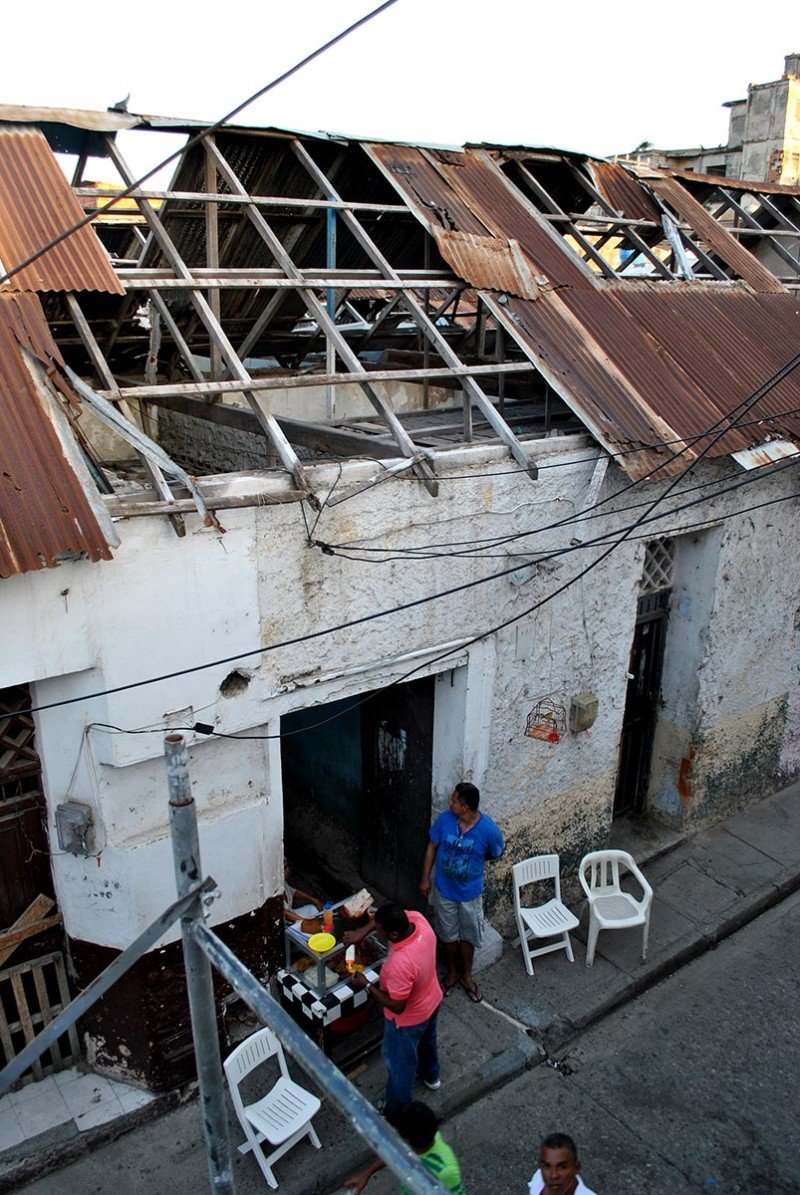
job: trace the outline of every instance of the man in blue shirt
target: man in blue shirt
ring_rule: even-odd
[[[486,815],[479,812],[480,793],[476,786],[467,781],[456,785],[451,797],[449,810],[442,812],[432,826],[424,859],[420,891],[426,898],[432,894],[437,935],[446,948],[447,970],[442,982],[445,997],[449,996],[459,982],[473,1002],[479,1003],[483,997],[471,974],[475,948],[481,945],[484,929],[482,898],[484,883],[484,865],[486,860],[499,858],[504,848],[504,839],[499,827]],[[430,879],[435,864],[433,890]]]

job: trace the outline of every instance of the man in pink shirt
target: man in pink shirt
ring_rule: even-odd
[[[384,1110],[388,1119],[395,1117],[412,1099],[414,1082],[418,1074],[428,1089],[437,1090],[441,1087],[437,1043],[437,1018],[442,996],[436,969],[436,937],[426,918],[420,913],[405,910],[398,904],[385,904],[375,912],[374,925],[391,946],[381,969],[379,981],[368,984],[361,974],[354,975],[351,984],[366,988],[370,996],[383,1008],[385,1020],[382,1054],[387,1070],[387,1082]],[[374,929],[371,923],[363,929],[345,936],[345,942],[359,941]]]

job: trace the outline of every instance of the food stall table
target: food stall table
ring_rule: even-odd
[[[336,945],[321,955],[309,949],[306,935],[294,926],[287,926],[285,932],[285,966],[278,971],[276,978],[280,999],[284,1007],[334,1061],[350,1063],[376,1047],[382,1038],[383,1017],[373,1017],[371,1031],[369,1026],[370,1014],[373,1008],[366,991],[352,985],[349,976],[343,977],[330,969],[329,963],[339,963],[345,952],[340,921],[336,911],[347,902],[347,898],[334,906],[334,931],[337,937]],[[387,946],[372,933],[365,941],[370,960],[364,967],[364,977],[369,982],[377,982],[379,969],[386,956]]]

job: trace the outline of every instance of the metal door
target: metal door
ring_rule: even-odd
[[[614,817],[642,812],[646,800],[654,735],[660,692],[669,600],[671,591],[667,589],[640,597],[637,608],[637,618],[629,666],[630,677],[627,689],[620,747],[620,763],[613,812]]]
[[[388,899],[395,900],[409,908],[421,907],[418,889],[424,852],[427,844],[431,810],[434,678],[428,677],[382,691],[365,703],[362,713],[363,775],[361,813],[361,872],[366,884]]]

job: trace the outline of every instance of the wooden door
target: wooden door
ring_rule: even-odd
[[[363,775],[361,809],[361,872],[367,885],[376,889],[380,894],[409,908],[422,908],[418,887],[430,823],[431,800],[434,691],[435,679],[428,677],[379,692],[364,704],[362,712]]]

